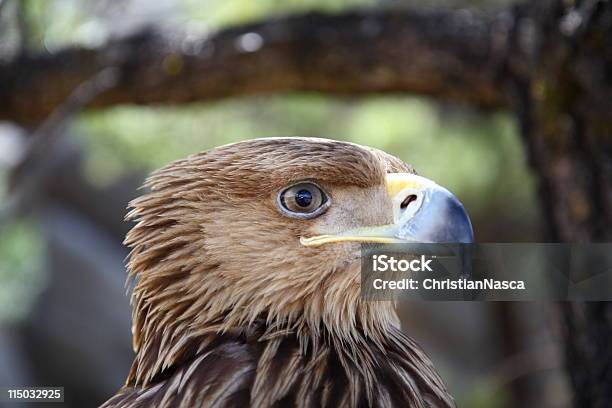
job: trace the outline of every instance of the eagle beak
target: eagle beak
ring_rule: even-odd
[[[306,246],[316,246],[328,243],[347,242],[382,243],[473,243],[473,235],[471,223],[468,214],[461,203],[452,193],[428,179],[413,174],[401,173],[395,173],[386,175],[386,185],[387,191],[392,201],[394,224],[354,229],[336,235],[323,235],[306,238],[301,238],[301,243]]]

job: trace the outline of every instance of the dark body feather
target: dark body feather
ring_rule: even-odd
[[[323,335],[318,344],[302,340],[294,332],[267,330],[264,321],[254,323],[248,330],[208,335],[185,345],[178,364],[164,370],[144,388],[134,383],[132,374],[127,385],[102,408],[153,407],[394,407],[455,407],[454,403],[428,358],[419,346],[394,327],[388,332],[387,343],[381,348],[364,339],[357,353],[338,344],[328,335]]]

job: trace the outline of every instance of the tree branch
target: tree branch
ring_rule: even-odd
[[[358,12],[341,15],[308,14],[227,29],[205,38],[193,40],[165,35],[149,30],[128,38],[114,41],[98,49],[72,48],[50,55],[24,57],[0,67],[0,118],[24,122],[40,121],[68,96],[74,88],[104,68],[111,66],[118,69],[120,80],[116,87],[97,97],[89,104],[92,108],[124,103],[148,104],[155,103],[182,103],[242,95],[291,91],[318,91],[333,94],[396,93],[406,92],[465,102],[488,108],[504,107],[508,104],[498,82],[498,74],[503,64],[506,23],[501,18],[485,19],[464,11],[448,12],[437,13],[389,12]]]

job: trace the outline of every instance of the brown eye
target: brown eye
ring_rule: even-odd
[[[282,191],[279,195],[278,200],[281,210],[288,216],[296,218],[313,218],[325,211],[329,205],[329,201],[326,195],[322,189],[313,183],[307,182],[302,182],[289,187]]]

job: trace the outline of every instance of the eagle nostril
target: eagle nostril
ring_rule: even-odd
[[[415,194],[411,194],[406,197],[405,198],[400,205],[400,208],[403,210],[407,208],[411,203],[417,200],[417,196]]]

